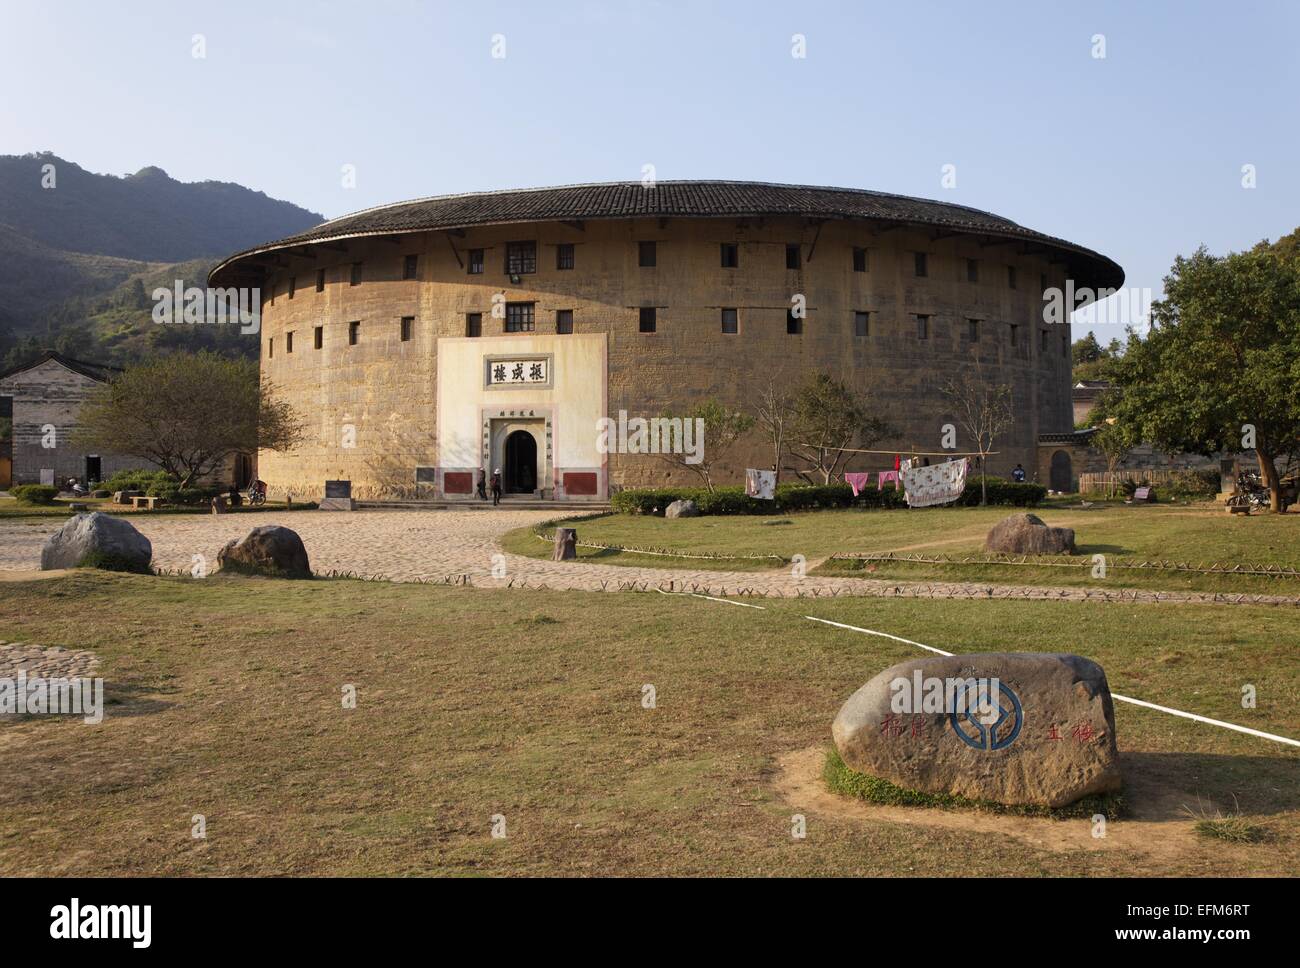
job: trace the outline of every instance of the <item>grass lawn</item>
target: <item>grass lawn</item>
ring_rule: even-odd
[[[1300,577],[1213,575],[1109,567],[1105,580],[1092,578],[1093,555],[1102,553],[1113,567],[1115,560],[1255,563],[1300,568],[1300,514],[1229,516],[1213,505],[1155,506],[1097,505],[1092,508],[1050,507],[1034,510],[1047,524],[1075,528],[1078,555],[1067,560],[1073,567],[1009,565],[964,565],[826,561],[832,554],[896,552],[902,554],[939,555],[980,554],[988,529],[1018,508],[941,508],[917,510],[830,510],[771,516],[711,516],[672,520],[657,517],[617,514],[573,523],[581,542],[708,555],[776,555],[785,560],[802,553],[818,574],[849,574],[887,578],[987,581],[1003,583],[1142,587],[1176,590],[1245,592],[1300,595]],[[773,559],[717,558],[683,559],[579,547],[579,558],[614,564],[692,569],[760,570],[786,566]],[[513,553],[549,558],[551,546],[523,528],[508,534],[502,544]]]
[[[1087,820],[1026,819],[979,812],[869,806],[785,780],[792,755],[822,766],[831,720],[846,697],[886,665],[921,654],[911,646],[809,622],[806,614],[886,631],[958,652],[1004,648],[1079,652],[1102,663],[1116,692],[1285,735],[1300,736],[1300,668],[1295,661],[1295,615],[1280,609],[1030,602],[855,599],[771,602],[761,611],[684,596],[458,588],[345,581],[295,582],[221,575],[202,580],[82,572],[59,579],[0,584],[0,637],[96,650],[110,703],[101,726],[45,717],[0,723],[0,742],[10,780],[0,788],[0,874],[510,874],[963,875],[1290,874],[1300,862],[1300,755],[1285,746],[1117,703],[1117,730],[1133,817],[1112,822],[1106,840],[1092,838]],[[1195,823],[1236,810],[1263,841],[1197,834]],[[791,838],[791,814],[807,814],[807,839]],[[1244,683],[1257,687],[1258,709],[1239,706]],[[207,839],[190,838],[193,815],[206,816]],[[643,684],[657,689],[656,709],[641,707]],[[357,708],[342,708],[342,689],[356,685]],[[506,839],[489,835],[496,814],[506,817]]]

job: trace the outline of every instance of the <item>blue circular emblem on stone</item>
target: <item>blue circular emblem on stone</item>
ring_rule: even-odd
[[[958,705],[964,707],[964,712],[950,712],[950,722],[955,733],[964,742],[973,748],[986,751],[1004,749],[1010,746],[1018,736],[1023,724],[1023,711],[1021,703],[1015,693],[1004,684],[999,684],[999,704],[997,719],[991,724],[982,723],[978,715],[979,688],[973,680],[957,695]]]

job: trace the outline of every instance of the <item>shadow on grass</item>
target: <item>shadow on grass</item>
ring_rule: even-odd
[[[1197,809],[1198,802],[1210,810],[1234,811],[1239,807],[1241,813],[1256,816],[1280,814],[1300,808],[1300,762],[1297,758],[1194,753],[1150,752],[1121,752],[1120,763],[1128,796],[1129,814],[1137,818],[1155,820],[1187,820],[1188,808]]]

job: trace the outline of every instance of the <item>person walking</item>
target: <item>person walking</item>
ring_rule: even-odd
[[[495,506],[499,505],[502,492],[502,482],[500,468],[494,470],[490,482],[493,504]]]
[[[1026,473],[1021,464],[1018,463],[1012,472],[1012,477],[1014,482],[1025,482],[1026,478]]]
[[[478,474],[477,483],[477,496],[479,500],[487,501],[486,484],[487,476],[484,470],[480,469]]]

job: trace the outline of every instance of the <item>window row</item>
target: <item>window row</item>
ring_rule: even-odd
[[[513,276],[537,273],[537,242],[533,241],[506,242],[503,268],[506,275]],[[555,269],[572,270],[575,266],[575,243],[564,243],[555,245]],[[739,242],[720,243],[720,264],[722,268],[739,268]],[[638,242],[638,266],[643,267],[657,267],[657,243],[653,241]],[[469,249],[465,264],[468,275],[484,274],[484,248]],[[785,264],[787,269],[796,270],[802,268],[802,246],[798,242],[785,245]],[[869,249],[862,247],[852,247],[852,268],[854,272],[869,272]],[[414,280],[418,278],[419,254],[410,254],[403,257],[401,280]],[[921,278],[929,277],[928,252],[914,252],[914,276]],[[979,284],[981,276],[981,259],[966,258],[966,281]],[[355,262],[350,265],[349,286],[356,286],[362,283],[363,262]],[[1018,288],[1017,268],[1012,265],[1005,265],[1007,288],[1014,290]],[[323,292],[326,280],[326,268],[316,270],[315,292]],[[297,275],[288,279],[288,299],[294,299],[297,288]],[[1040,273],[1040,291],[1048,288],[1047,273]],[[275,301],[274,288],[271,294],[271,304]]]
[[[537,332],[536,304],[532,302],[505,303],[503,333]],[[740,335],[740,308],[723,306],[720,310],[720,330],[723,335]],[[853,336],[862,339],[869,338],[873,329],[871,311],[854,311],[853,316]],[[986,320],[968,317],[961,332],[962,342],[979,343],[986,327]],[[657,330],[657,307],[638,307],[638,332],[654,334]],[[574,311],[570,309],[554,310],[554,332],[561,335],[574,333]],[[923,341],[930,339],[932,315],[928,314],[911,314],[916,340]],[[483,334],[483,312],[465,314],[465,336],[480,338]],[[786,334],[803,335],[805,318],[788,309],[786,315]],[[398,333],[401,341],[410,341],[413,336],[415,316],[400,317]],[[1021,324],[1008,324],[1008,340],[1011,347],[1027,347],[1022,341]],[[360,336],[361,321],[349,321],[347,325],[348,345],[357,345]],[[1061,334],[1059,351],[1067,360],[1071,354],[1069,330]],[[1039,349],[1042,354],[1049,351],[1050,329],[1040,329]],[[323,347],[323,325],[313,328],[313,347],[318,350]],[[284,348],[286,353],[294,353],[294,330],[285,333]],[[274,358],[275,338],[269,338],[267,350],[268,358]]]

